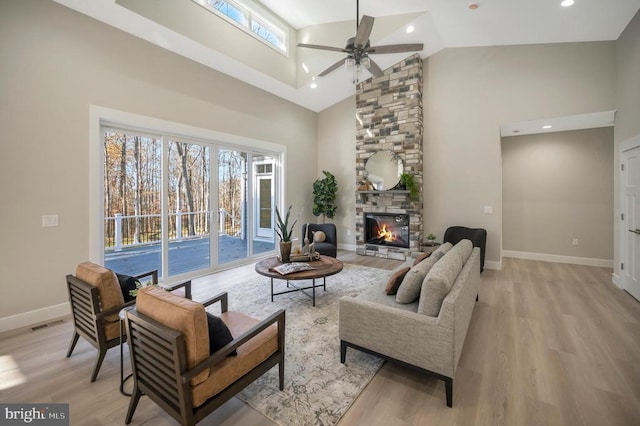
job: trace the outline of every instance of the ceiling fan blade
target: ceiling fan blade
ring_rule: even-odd
[[[354,46],[361,49],[365,47],[369,39],[373,26],[375,18],[365,15],[364,14],[361,20],[355,37]]]
[[[342,48],[327,46],[310,44],[300,43],[297,46],[299,47],[317,49],[321,50],[334,51],[348,53],[347,49]]]
[[[381,54],[396,53],[405,52],[420,51],[424,49],[424,45],[420,43],[415,44],[401,44],[391,45],[377,46],[373,46],[367,49],[367,53],[372,54]]]
[[[369,57],[370,65],[368,69],[370,73],[376,77],[380,77],[384,74],[380,67],[370,58]]]
[[[317,76],[322,77],[328,74],[344,65],[345,61],[345,59],[341,59],[341,60],[335,63],[328,68],[326,69]]]

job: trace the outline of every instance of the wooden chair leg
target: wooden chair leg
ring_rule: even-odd
[[[134,388],[132,392],[132,396],[130,400],[129,407],[126,416],[125,420],[125,424],[130,424],[131,421],[141,396],[142,396],[142,392],[138,389],[136,384],[134,384]]]
[[[285,367],[284,362],[284,357],[280,360],[279,365],[279,389],[282,391],[284,388],[284,371]]]
[[[66,357],[69,358],[71,355],[77,343],[79,338],[79,334],[78,333],[74,331],[74,335],[70,343]]]
[[[95,382],[103,361],[106,354],[106,349],[102,350],[99,350],[98,357],[97,357],[93,372],[91,378],[91,382]]]

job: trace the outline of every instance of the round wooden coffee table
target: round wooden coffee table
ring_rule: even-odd
[[[313,269],[283,275],[272,269],[282,264],[276,257],[266,258],[256,263],[255,267],[255,271],[260,274],[270,278],[271,284],[271,301],[273,302],[274,296],[299,291],[312,299],[313,306],[315,306],[315,289],[321,287],[326,291],[326,277],[339,273],[343,268],[342,262],[332,257],[321,255],[318,260],[307,262]],[[287,288],[293,287],[293,289],[286,290],[278,292],[274,292],[274,279],[285,280],[287,284]],[[299,286],[291,282],[301,280],[312,280],[312,286]],[[316,279],[323,278],[323,283],[316,285]],[[312,290],[311,295],[304,290]]]

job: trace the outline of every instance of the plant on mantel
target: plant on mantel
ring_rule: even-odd
[[[419,189],[416,184],[413,175],[409,173],[402,173],[400,176],[400,184],[406,188],[409,192],[408,196],[409,200],[414,202],[419,200]]]

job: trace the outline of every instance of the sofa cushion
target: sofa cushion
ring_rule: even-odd
[[[426,259],[411,268],[402,281],[396,295],[396,301],[399,303],[411,303],[418,299],[424,278],[435,263],[446,253],[451,249],[452,245],[448,243],[443,244]]]
[[[387,295],[384,290],[386,283],[382,281],[383,282],[377,282],[355,297],[361,301],[374,303],[409,312],[417,313],[418,304],[418,300],[408,304],[397,303],[395,295]]]
[[[418,313],[434,317],[438,316],[443,301],[449,292],[457,276],[471,253],[473,246],[470,240],[465,239],[459,242],[430,269],[422,284],[418,308]]]
[[[388,295],[392,295],[396,294],[399,287],[403,279],[408,272],[411,268],[407,266],[402,268],[395,271],[388,281],[384,292]]]
[[[146,286],[139,291],[136,300],[136,307],[139,312],[170,328],[183,334],[187,357],[187,367],[191,368],[209,357],[209,344],[208,327],[206,313],[203,305],[188,299],[180,297],[155,286]],[[206,370],[192,378],[191,384],[196,385],[207,379],[210,371]]]

